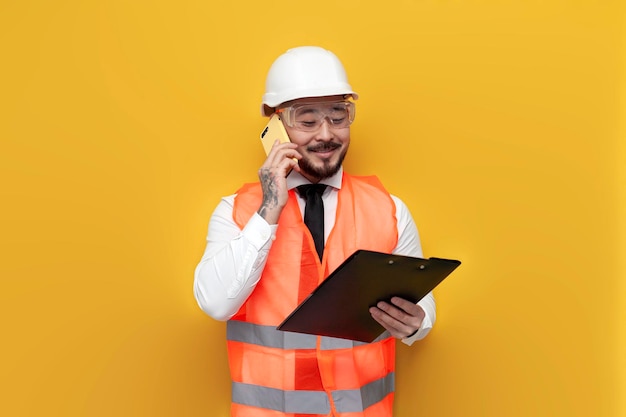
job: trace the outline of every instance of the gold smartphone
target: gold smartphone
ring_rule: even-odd
[[[270,118],[269,121],[261,133],[260,138],[264,148],[266,155],[269,153],[276,139],[277,139],[282,143],[286,142],[290,142],[290,140],[286,130],[278,114],[274,113]]]

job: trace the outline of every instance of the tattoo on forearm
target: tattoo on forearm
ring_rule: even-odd
[[[261,169],[259,175],[261,184],[263,192],[263,198],[261,207],[257,213],[263,217],[267,210],[277,207],[278,203],[278,191],[275,183],[274,183],[272,174],[266,169]]]

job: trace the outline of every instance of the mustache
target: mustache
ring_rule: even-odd
[[[320,152],[329,151],[337,149],[341,147],[341,145],[335,142],[326,142],[318,145],[314,146],[307,147],[307,150],[311,152]]]

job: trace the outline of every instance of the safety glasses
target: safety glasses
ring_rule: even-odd
[[[283,107],[276,110],[280,115],[285,124],[291,128],[306,132],[312,132],[318,130],[326,119],[330,127],[335,129],[348,128],[352,123],[355,116],[355,103],[348,101],[338,101],[334,102],[300,103],[287,107]]]

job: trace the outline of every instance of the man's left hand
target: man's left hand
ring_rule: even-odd
[[[421,327],[425,314],[424,310],[418,305],[399,297],[392,297],[391,303],[381,301],[375,307],[371,307],[369,311],[374,319],[384,327],[394,338],[402,339],[412,335]]]

